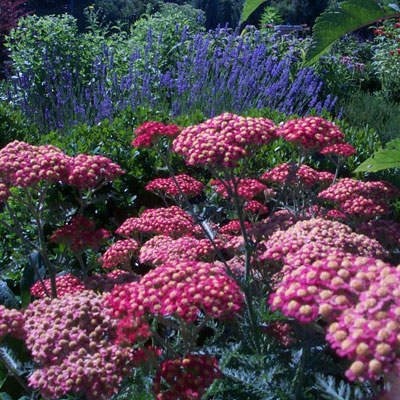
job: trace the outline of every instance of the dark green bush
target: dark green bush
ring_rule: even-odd
[[[0,100],[0,148],[4,146],[8,143],[14,140],[24,140],[25,138],[29,138],[34,141],[37,140],[39,134],[37,128],[33,125],[27,122],[22,113],[18,112],[7,103]]]

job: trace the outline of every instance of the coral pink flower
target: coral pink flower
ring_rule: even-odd
[[[189,354],[184,358],[180,358],[163,362],[160,367],[154,379],[153,389],[156,395],[156,400],[196,400],[202,398],[207,388],[217,379],[221,378],[222,374],[219,368],[217,361],[214,357],[211,358],[205,355],[195,354]]]
[[[262,175],[260,179],[263,180],[279,184],[283,184],[290,178],[290,184],[299,184],[304,185],[308,187],[312,187],[318,184],[328,184],[332,182],[334,178],[334,174],[324,171],[320,172],[306,165],[301,165],[299,169],[294,165],[285,163],[279,165],[271,170],[266,172]]]
[[[216,319],[232,318],[241,311],[243,304],[243,296],[239,288],[233,279],[227,276],[223,266],[194,261],[177,262],[167,263],[156,268],[147,273],[138,283],[132,283],[114,289],[107,298],[107,303],[113,310],[113,316],[119,319],[119,341],[129,343],[149,337],[150,333],[146,328],[147,323],[143,316],[147,313],[166,316],[179,316],[186,321],[196,321],[200,311]]]
[[[139,244],[136,240],[132,239],[127,239],[123,240],[120,240],[111,245],[99,259],[102,264],[102,268],[111,269],[118,266],[129,266],[131,261],[132,257],[138,249]]]
[[[187,165],[193,165],[204,164],[218,166],[233,167],[237,165],[239,159],[247,157],[251,155],[250,149],[267,143],[276,138],[276,127],[273,122],[265,118],[255,118],[243,117],[228,113],[226,113],[208,120],[198,125],[186,127],[173,142],[173,150],[186,158]]]
[[[188,236],[184,236],[175,240],[168,236],[160,235],[148,240],[140,249],[139,261],[142,263],[149,263],[155,265],[157,265],[169,262],[189,260],[192,261],[211,261],[215,253],[214,248],[208,239],[198,239]]]
[[[135,129],[136,139],[132,142],[132,146],[137,147],[149,147],[154,144],[158,141],[159,137],[164,136],[173,138],[177,136],[181,130],[181,128],[175,125],[166,125],[162,123],[156,122],[146,122]]]
[[[337,126],[321,117],[304,117],[306,118],[290,120],[281,126],[278,132],[278,134],[282,136],[287,140],[292,142],[296,145],[308,150],[312,150],[316,151],[325,147],[344,141],[344,135]]]
[[[51,242],[60,243],[64,243],[71,247],[71,251],[78,252],[88,249],[97,250],[103,242],[111,237],[110,233],[104,229],[95,230],[95,223],[84,216],[76,216],[71,219],[70,223],[56,230],[53,234],[50,239]]]
[[[148,209],[143,212],[139,218],[128,218],[116,231],[117,234],[128,237],[136,232],[141,232],[153,235],[167,235],[173,237],[178,237],[192,232],[195,221],[193,217],[177,206],[173,206],[168,208]]]
[[[85,393],[89,400],[94,400],[108,398],[116,391],[121,380],[131,372],[132,367],[137,366],[138,360],[133,349],[126,347],[121,347],[115,344],[116,332],[116,321],[110,317],[109,312],[105,307],[103,297],[91,291],[85,291],[58,299],[45,298],[31,303],[25,311],[25,329],[27,333],[26,344],[32,355],[35,363],[39,366],[29,378],[30,386],[40,390],[42,396],[48,398],[59,398],[71,394]]]
[[[203,183],[185,174],[177,175],[176,174],[175,179],[184,195],[189,198],[194,197],[200,195],[204,187]],[[170,196],[174,197],[178,197],[180,193],[172,178],[157,178],[152,181],[146,185],[145,189],[149,191],[158,192],[162,192]]]
[[[268,188],[256,179],[246,178],[242,178],[237,184],[237,192],[238,196],[244,199],[248,200],[252,199],[262,192]],[[231,193],[235,193],[234,185],[233,182],[228,181],[222,182],[219,180],[214,180],[209,183],[215,187],[215,191],[223,197],[227,198],[231,197],[227,190],[226,185],[230,188]]]
[[[334,145],[328,146],[323,148],[319,153],[325,155],[334,155],[338,156],[349,157],[352,155],[356,154],[356,149],[352,146],[350,144],[344,143],[339,143]]]
[[[399,190],[388,182],[381,181],[369,182],[364,182],[348,178],[344,178],[334,185],[323,191],[318,196],[318,198],[329,200],[336,204],[344,212],[348,214],[354,214],[369,217],[389,213],[389,201],[400,196]]]
[[[56,277],[56,287],[57,297],[60,298],[65,296],[69,294],[73,294],[85,290],[85,287],[81,281],[76,277],[70,274],[62,275]],[[31,295],[35,297],[42,298],[46,297],[46,294],[41,282],[37,281],[30,289]],[[46,289],[48,293],[51,293],[51,280],[46,278],[43,282]]]

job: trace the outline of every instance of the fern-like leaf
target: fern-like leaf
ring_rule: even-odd
[[[383,7],[375,0],[349,0],[341,3],[339,10],[329,10],[325,12],[318,17],[313,28],[313,36],[311,46],[306,55],[305,62],[305,66],[309,66],[319,59],[323,54],[327,52],[332,44],[338,39],[344,35],[376,22],[380,19],[400,16],[397,9],[392,6]]]

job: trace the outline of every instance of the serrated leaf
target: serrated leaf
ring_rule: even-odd
[[[244,4],[240,21],[240,24],[248,20],[250,16],[254,13],[259,6],[268,1],[264,0],[247,0]]]
[[[375,172],[392,168],[400,167],[400,139],[396,139],[388,143],[387,144],[385,149],[381,149],[375,152],[372,157],[363,162],[354,172]]]
[[[375,0],[351,0],[340,3],[340,10],[331,11],[327,11],[321,14],[316,20],[313,30],[313,34],[311,46],[307,52],[304,65],[308,66],[312,64],[328,51],[331,45],[338,39],[344,35],[376,22],[380,19],[391,16],[396,17],[400,15],[395,8],[387,7],[383,7]]]

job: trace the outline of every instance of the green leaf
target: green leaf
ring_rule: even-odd
[[[354,31],[358,29],[376,22],[381,18],[396,17],[400,15],[397,10],[391,7],[383,7],[375,0],[350,0],[341,2],[339,11],[326,11],[317,18],[313,30],[313,34],[311,46],[306,55],[304,66],[309,66],[319,59],[323,54],[327,52],[332,44],[338,39],[344,35]]]
[[[9,288],[6,282],[4,281],[0,281],[0,304],[3,305],[8,308],[18,308],[19,305],[17,300],[15,296]]]
[[[392,168],[400,167],[400,139],[395,139],[387,144],[385,149],[381,149],[375,152],[372,157],[363,162],[354,172],[375,172]]]
[[[240,21],[240,25],[241,24],[246,21],[247,21],[251,14],[253,14],[260,5],[267,2],[266,0],[247,0],[244,4]]]
[[[1,392],[0,395],[0,400],[12,400],[12,397],[6,393],[5,392]]]

